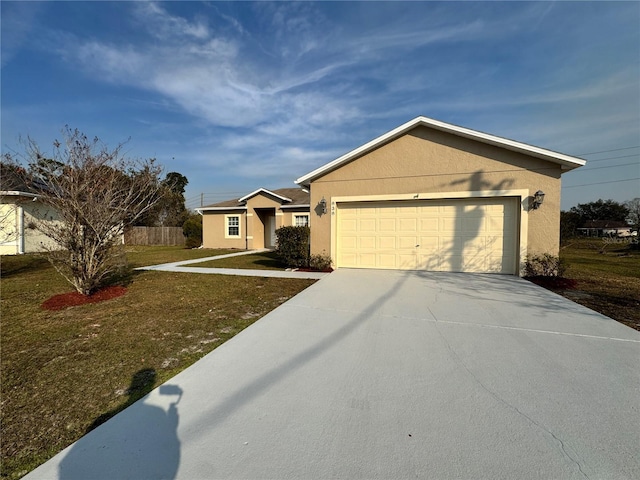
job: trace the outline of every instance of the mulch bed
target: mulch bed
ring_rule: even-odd
[[[83,295],[77,292],[70,292],[56,295],[43,302],[41,307],[46,310],[61,310],[70,307],[92,303],[96,303],[115,298],[124,295],[127,290],[125,287],[119,286],[110,286],[99,290],[91,295]]]
[[[333,272],[333,268],[329,267],[330,268],[322,269],[323,270],[308,268],[297,268],[293,271],[306,272],[314,272],[325,273],[329,273]]]

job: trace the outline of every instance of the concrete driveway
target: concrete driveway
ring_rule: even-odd
[[[640,478],[640,376],[640,333],[523,280],[508,276],[384,271],[338,270],[296,296],[151,394],[77,442],[27,477],[75,479],[171,478],[188,479],[211,478],[449,478],[500,479]]]

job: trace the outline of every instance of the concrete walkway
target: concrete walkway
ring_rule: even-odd
[[[640,333],[524,280],[510,276],[359,270],[338,270],[320,280],[28,475],[25,479],[316,479],[333,478],[356,479],[640,479],[639,439]]]
[[[208,257],[168,263],[136,268],[136,270],[150,270],[174,272],[229,275],[260,277],[287,278],[312,279],[322,279],[328,273],[320,272],[287,271],[275,270],[251,269],[239,269],[200,267],[185,266],[209,261],[270,251],[269,249],[258,249]]]

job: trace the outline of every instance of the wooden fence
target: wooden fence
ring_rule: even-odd
[[[124,239],[125,245],[140,245],[149,246],[154,245],[177,246],[185,246],[185,239],[182,227],[132,227],[125,232]]]

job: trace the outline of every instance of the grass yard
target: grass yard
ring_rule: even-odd
[[[555,292],[610,317],[635,329],[640,331],[640,250],[630,250],[629,245],[625,243],[605,244],[602,238],[568,240],[561,248],[560,255],[568,266],[565,277],[577,280],[577,289],[567,290],[554,289]]]
[[[252,254],[243,255],[217,260],[213,260],[187,265],[185,266],[190,267],[227,268],[240,269],[254,269],[277,270],[285,270],[286,267],[280,262],[275,252],[263,252]]]
[[[70,286],[39,256],[26,255],[17,257],[2,256],[0,312],[2,335],[1,378],[2,419],[1,478],[19,478],[105,420],[178,373],[258,319],[313,283],[313,280],[245,277],[145,271],[134,272],[125,295],[100,303],[83,305],[53,312],[41,309],[41,303],[53,295],[70,291]],[[128,256],[133,267],[203,257],[229,252],[212,250],[185,250],[178,247],[129,247]]]
[[[232,249],[188,249],[177,247],[155,246],[151,247],[141,246],[126,246],[127,256],[130,266],[134,268],[164,263],[173,262],[202,258],[238,252],[242,250]]]

